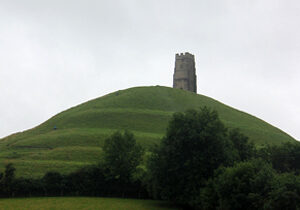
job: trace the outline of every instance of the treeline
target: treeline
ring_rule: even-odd
[[[208,210],[213,209],[231,210],[264,209],[280,209],[295,210],[300,209],[300,143],[287,143],[277,146],[267,146],[257,149],[239,130],[226,128],[219,118],[216,112],[204,107],[200,111],[191,110],[184,113],[175,114],[169,124],[166,135],[159,146],[154,149],[148,163],[148,177],[147,184],[149,193],[156,198],[172,201],[187,208]]]
[[[67,175],[63,175],[57,172],[47,172],[41,179],[23,178],[15,178],[15,169],[12,164],[6,165],[4,173],[0,173],[0,197],[35,196],[90,196],[113,197],[147,198],[149,198],[149,196],[144,185],[139,177],[139,173],[143,173],[145,171],[140,171],[138,167],[142,161],[143,149],[136,142],[132,133],[126,132],[123,134],[116,132],[106,140],[103,148],[104,152],[103,160],[98,165],[92,166],[88,166]]]
[[[15,169],[11,164],[7,164],[0,183],[0,197],[21,197],[44,196],[90,196],[115,197],[148,198],[148,194],[143,186],[138,180],[126,183],[122,183],[117,179],[107,179],[107,176],[101,167],[95,166],[86,167],[67,175],[62,175],[57,172],[47,172],[41,179],[23,178],[15,178],[13,173],[10,173]]]
[[[204,107],[198,111],[194,110],[174,114],[170,122],[165,136],[159,145],[154,147],[147,153],[137,144],[132,133],[128,132],[121,133],[117,132],[105,140],[103,151],[103,160],[96,166],[89,166],[67,175],[62,175],[56,172],[49,172],[39,179],[16,178],[14,174],[15,170],[12,164],[7,165],[4,172],[0,174],[0,197],[30,196],[97,196],[149,198],[168,200],[186,208],[211,210],[216,209],[228,210],[241,209],[284,209],[295,210],[300,209],[300,143],[285,143],[280,145],[257,148],[239,130],[226,128],[219,118],[217,112]]]

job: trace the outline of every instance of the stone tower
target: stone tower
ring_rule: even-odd
[[[187,52],[186,53],[176,54],[175,59],[175,68],[173,78],[173,88],[177,88],[190,91],[197,93],[196,81],[196,77],[195,60],[194,55],[191,54]]]

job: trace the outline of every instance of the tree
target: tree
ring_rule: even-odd
[[[166,135],[159,146],[153,151],[148,164],[148,170],[149,174],[148,181],[148,190],[156,197],[160,197],[164,199],[171,200],[181,204],[193,205],[194,200],[198,196],[201,187],[205,185],[207,179],[212,176],[215,169],[222,165],[227,165],[232,163],[232,159],[231,155],[232,145],[227,135],[227,130],[224,125],[220,120],[216,111],[212,111],[206,107],[199,110],[201,111],[191,110],[184,113],[175,113],[169,123]]]
[[[299,175],[300,173],[300,143],[298,142],[285,142],[287,143],[283,143],[280,145],[271,145],[273,146],[268,145],[258,150],[258,156],[271,163],[273,167],[276,171],[281,173],[290,172],[294,172]]]
[[[288,142],[278,146],[273,146],[271,149],[271,159],[273,167],[279,172],[295,172],[299,174],[300,172],[300,143],[297,142],[293,143]]]
[[[231,129],[229,133],[229,139],[232,141],[234,149],[235,149],[238,154],[239,157],[237,158],[241,161],[245,161],[250,159],[254,157],[255,153],[255,148],[254,144],[249,142],[248,137],[241,133],[239,129]]]
[[[62,195],[62,182],[63,178],[61,174],[57,172],[47,172],[42,179],[44,186],[45,194],[48,195]]]
[[[269,199],[267,203],[266,204],[266,209],[283,210],[281,209],[296,210],[300,209],[300,176],[295,176],[294,174],[290,173],[284,173],[282,174],[278,174],[275,178],[272,185],[272,190],[269,194]]]
[[[266,200],[271,189],[275,174],[275,172],[272,168],[271,165],[260,159],[256,159],[246,162],[240,162],[231,167],[224,168],[219,174],[217,174],[213,181],[214,191],[216,194],[217,199],[213,201],[212,205],[213,205],[219,209],[230,210],[249,209],[263,209],[265,201]]]
[[[5,166],[5,170],[4,174],[1,175],[0,186],[1,187],[4,194],[4,196],[14,196],[14,192],[15,176],[15,169],[12,163],[10,163]]]
[[[132,177],[141,161],[142,160],[143,150],[141,146],[137,144],[133,134],[128,131],[123,132],[125,133],[116,132],[111,136],[105,140],[104,147],[103,146],[104,155],[103,153],[104,166],[107,172],[107,178],[112,179],[118,180],[123,183],[127,183],[131,181]]]

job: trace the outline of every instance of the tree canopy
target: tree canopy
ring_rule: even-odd
[[[122,134],[120,131],[116,132],[106,139],[103,147],[104,155],[103,153],[104,166],[108,174],[106,175],[111,178],[119,180],[123,182],[129,182],[136,170],[142,159],[143,151],[142,147],[136,143],[134,136],[130,131],[126,131]]]
[[[172,118],[169,124],[166,135],[163,139],[160,146],[154,150],[149,162],[150,186],[153,194],[159,197],[181,203],[185,203],[193,199],[190,195],[196,195],[200,189],[205,183],[207,178],[213,175],[214,170],[221,165],[227,165],[232,163],[231,153],[229,152],[232,145],[227,136],[227,130],[219,118],[217,112],[204,107],[200,111],[190,110],[184,113],[175,113]]]

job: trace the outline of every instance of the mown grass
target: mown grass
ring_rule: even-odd
[[[52,160],[31,160],[14,159],[10,160],[5,160],[0,162],[1,171],[5,170],[4,169],[4,166],[9,163],[13,163],[15,168],[17,169],[16,172],[16,176],[18,177],[35,178],[44,176],[46,172],[50,171],[54,171],[59,172],[62,174],[67,174],[71,172],[92,164],[93,164],[93,162],[81,161],[74,161]]]
[[[98,210],[96,209],[103,210],[172,210],[179,209],[163,201],[147,200],[128,199],[110,198],[82,197],[47,197],[43,198],[20,198],[0,199],[0,209],[11,210],[21,209],[24,210],[70,210],[83,209]]]
[[[24,174],[27,176],[39,176],[49,170],[55,170],[63,173],[72,171],[83,165],[96,163],[101,157],[101,148],[104,142],[104,139],[117,130],[129,130],[134,133],[139,143],[146,148],[160,141],[166,131],[167,125],[173,113],[179,111],[184,111],[191,108],[198,109],[203,106],[207,106],[217,111],[222,121],[230,128],[238,128],[253,141],[256,145],[269,144],[277,144],[288,141],[295,141],[289,135],[267,123],[255,117],[227,106],[211,98],[182,90],[157,86],[155,87],[142,87],[132,88],[115,92],[87,102],[58,114],[40,125],[30,130],[12,135],[0,140],[0,167],[9,162],[14,162],[17,170],[17,175]],[[22,173],[18,171],[22,169]]]

